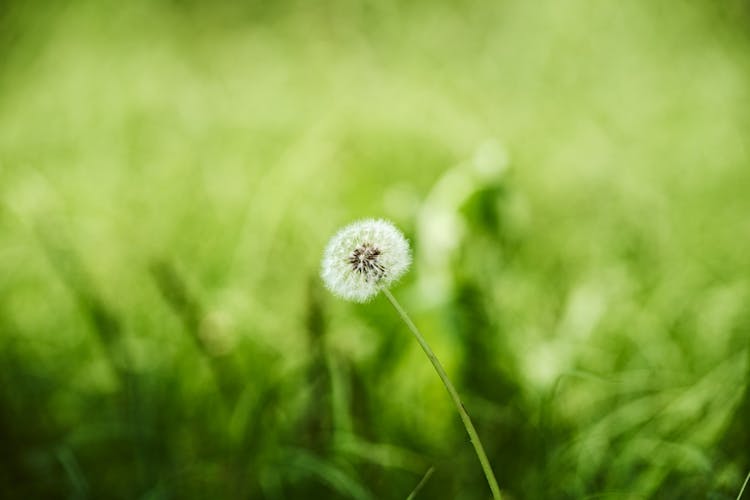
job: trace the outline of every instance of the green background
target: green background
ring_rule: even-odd
[[[214,499],[406,498],[431,466],[434,472],[417,498],[482,499],[490,494],[460,420],[427,360],[383,296],[364,306],[340,301],[325,291],[317,275],[322,249],[338,227],[362,217],[389,217],[414,245],[414,268],[393,290],[442,359],[472,415],[506,498],[735,499],[750,467],[750,5],[741,0],[540,1],[229,1],[0,2],[0,496],[4,498]]]

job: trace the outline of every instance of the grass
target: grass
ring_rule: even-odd
[[[430,338],[471,412],[505,496],[512,498],[735,498],[750,464],[750,415],[747,215],[750,211],[750,58],[746,7],[740,2],[639,1],[630,3],[552,2],[288,2],[204,5],[190,2],[131,2],[126,6],[83,0],[33,8],[17,1],[0,6],[0,333],[0,495],[4,498],[402,498],[435,465],[418,498],[486,498],[486,485],[450,400],[382,298],[365,308],[337,301],[321,291],[316,272],[323,246],[336,227],[363,216],[389,217],[404,229],[416,248],[414,269],[395,292]]]

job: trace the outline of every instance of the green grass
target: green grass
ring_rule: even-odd
[[[416,498],[487,499],[490,494],[455,410],[421,353],[383,298],[363,306],[340,302],[323,290],[316,273],[324,244],[338,227],[358,217],[390,217],[415,245],[415,267],[396,289],[463,396],[507,498],[735,498],[750,467],[750,310],[750,195],[750,12],[741,1],[505,2],[257,2],[244,5],[140,0],[121,5],[110,2],[50,2],[44,7],[15,2],[0,6],[0,492],[6,498],[406,498],[432,466],[434,472]]]

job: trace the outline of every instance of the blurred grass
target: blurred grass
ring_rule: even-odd
[[[458,384],[509,498],[735,498],[750,465],[750,368],[748,296],[750,241],[750,60],[746,1],[542,2],[248,2],[80,2],[0,5],[0,443],[0,496],[11,498],[406,498],[431,466],[436,470],[417,498],[485,498],[489,496],[469,444],[438,380],[393,313],[380,299],[364,307],[338,302],[321,290],[315,274],[323,245],[337,227],[359,216],[387,216],[403,227],[415,246],[415,269],[395,292],[402,298]]]

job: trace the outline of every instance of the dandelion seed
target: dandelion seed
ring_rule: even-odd
[[[475,428],[457,392],[440,362],[420,332],[388,288],[393,282],[401,277],[408,269],[411,262],[411,255],[408,243],[400,231],[390,222],[383,220],[366,219],[342,228],[330,241],[325,250],[321,266],[321,277],[331,292],[345,299],[364,303],[382,291],[410,330],[428,358],[453,401],[470,438],[488,482],[494,500],[501,500],[501,495],[495,476]]]
[[[321,268],[321,277],[329,290],[344,299],[356,302],[365,302],[400,278],[409,268],[411,261],[411,254],[408,242],[400,231],[391,223],[384,220],[366,219],[350,224],[339,231],[330,241],[324,252]]]

